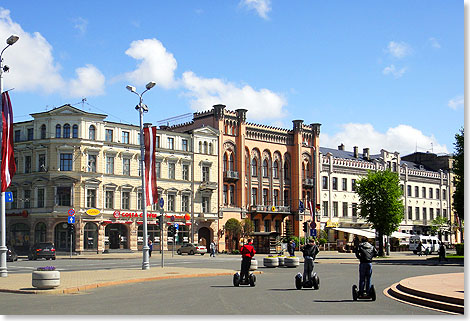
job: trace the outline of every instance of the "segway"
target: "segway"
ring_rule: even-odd
[[[307,288],[314,288],[314,290],[318,290],[320,286],[320,280],[316,272],[312,272],[312,274],[310,280],[303,281],[303,277],[302,273],[299,272],[295,277],[295,283],[296,287],[299,291],[302,287]]]
[[[369,293],[364,294],[360,294],[358,291],[358,288],[355,284],[354,286],[353,284],[352,289],[353,300],[356,301],[359,299],[363,300],[367,300],[370,299],[371,301],[375,301],[376,299],[376,294],[375,289],[373,284],[372,286],[371,284]]]
[[[241,277],[239,273],[237,271],[233,276],[233,284],[236,288],[237,287],[240,285],[249,285],[252,287],[254,287],[256,282],[256,276],[252,273],[249,274],[249,276],[248,280],[245,279],[241,280]]]

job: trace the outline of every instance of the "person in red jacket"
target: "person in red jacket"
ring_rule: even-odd
[[[252,244],[252,239],[248,239],[248,244],[243,245],[240,250],[242,256],[241,271],[241,280],[249,281],[249,271],[251,264],[251,260],[253,256],[254,256],[256,252]]]

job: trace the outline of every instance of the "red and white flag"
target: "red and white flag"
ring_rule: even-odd
[[[10,185],[13,177],[16,171],[16,166],[14,158],[13,127],[13,116],[12,107],[9,95],[7,90],[7,92],[2,93],[2,113],[3,121],[2,144],[2,151],[1,155],[2,159],[1,166],[1,192],[5,192]]]
[[[315,210],[313,206],[313,201],[309,200],[307,200],[307,206],[310,211],[313,223],[314,221],[315,223]]]
[[[156,178],[156,164],[155,160],[156,146],[156,132],[157,130],[155,126],[144,128],[144,145],[145,149],[144,158],[145,174],[146,196],[146,205],[149,206],[158,202],[158,194]]]

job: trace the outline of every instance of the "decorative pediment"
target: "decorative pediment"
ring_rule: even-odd
[[[84,181],[85,186],[86,185],[97,185],[101,184],[101,181],[95,178],[91,178]]]
[[[112,183],[106,183],[108,184],[104,184],[104,188],[107,189],[116,189],[118,186],[116,184]]]
[[[166,190],[167,194],[174,194],[178,192],[178,190],[176,188],[172,187]]]
[[[219,132],[217,130],[210,126],[205,126],[193,130],[193,134],[195,135],[208,136],[219,136]]]
[[[135,187],[129,184],[123,184],[125,185],[121,185],[120,188],[123,189],[132,189]]]
[[[38,113],[34,113],[30,115],[34,118],[52,116],[65,116],[69,118],[71,117],[69,116],[77,116],[81,117],[85,116],[91,118],[96,118],[101,120],[106,119],[107,115],[86,112],[67,104],[62,106],[53,109],[49,111]]]
[[[51,179],[52,181],[56,182],[56,183],[60,181],[69,183],[71,182],[75,183],[79,181],[75,178],[65,175],[61,175],[56,177],[55,177]]]

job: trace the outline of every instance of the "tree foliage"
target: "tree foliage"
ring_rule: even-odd
[[[253,232],[254,230],[254,225],[251,219],[247,218],[243,220],[242,225],[242,236],[245,238],[249,237]]]
[[[397,230],[404,217],[403,204],[401,199],[402,195],[402,191],[400,187],[400,182],[398,174],[387,170],[385,171],[379,171],[375,172],[369,171],[367,176],[362,178],[356,182],[356,190],[360,199],[360,211],[359,215],[363,218],[375,228],[379,235],[379,255],[383,255],[383,244],[382,235],[390,235]]]
[[[460,130],[460,135],[458,132],[455,136],[456,142],[454,143],[455,149],[454,159],[453,166],[453,171],[455,174],[454,180],[455,190],[453,197],[453,206],[460,220],[464,220],[464,130],[462,127]]]
[[[443,232],[449,229],[450,225],[449,223],[450,223],[448,219],[441,216],[437,216],[436,218],[432,220],[431,225],[431,232],[435,234],[436,233],[438,233],[440,237],[441,236]]]
[[[242,226],[241,222],[234,218],[230,218],[225,224],[225,230],[229,240],[229,249],[232,250],[234,246],[236,250],[238,247],[239,239],[242,234]]]

